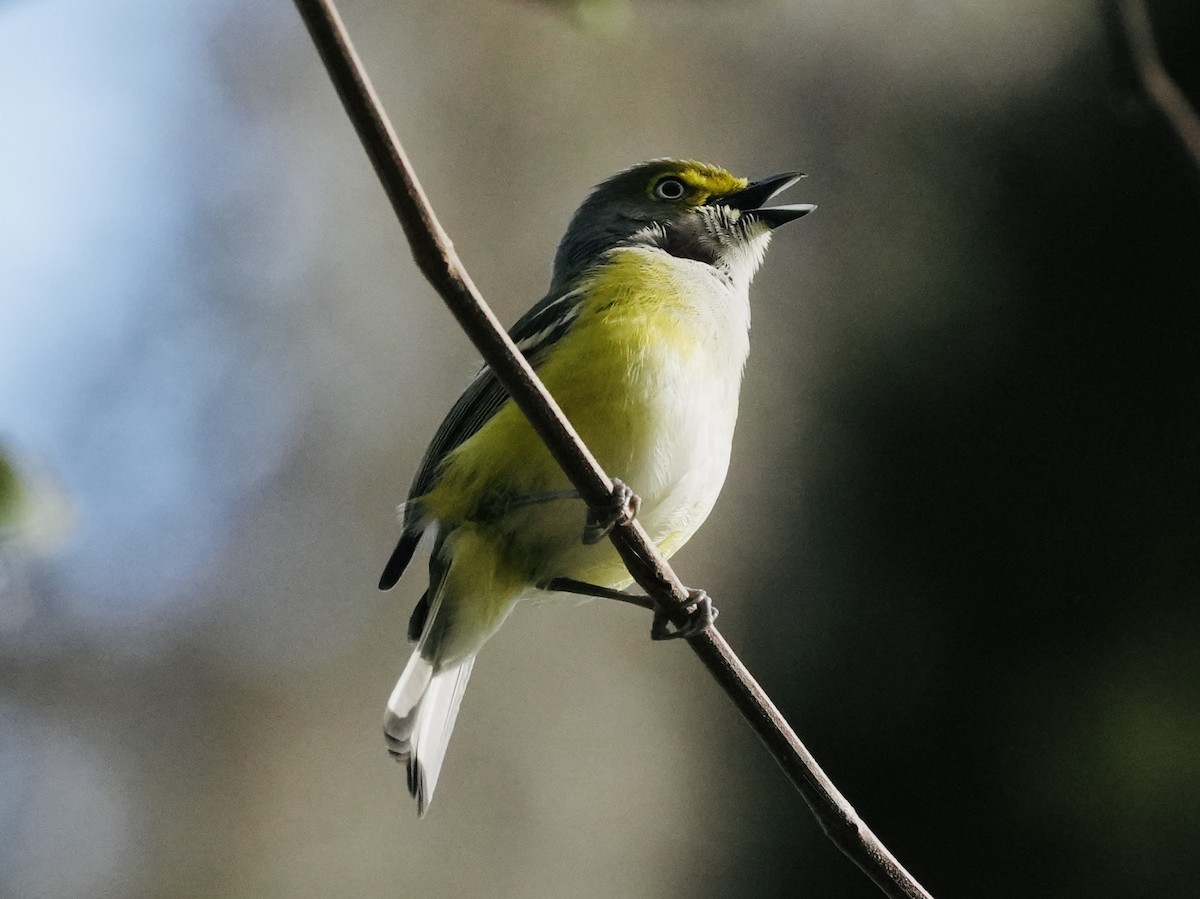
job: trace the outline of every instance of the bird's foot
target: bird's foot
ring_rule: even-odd
[[[704,590],[696,589],[689,591],[690,604],[685,608],[689,618],[683,626],[673,627],[669,616],[661,610],[656,610],[651,631],[651,639],[658,641],[682,638],[687,639],[698,635],[714,623],[718,615],[718,611],[713,605],[710,598]]]
[[[615,526],[628,523],[636,517],[640,504],[640,499],[631,488],[619,479],[613,478],[613,491],[610,503],[607,507],[592,507],[589,511],[581,542],[588,545],[597,543],[610,533]]]

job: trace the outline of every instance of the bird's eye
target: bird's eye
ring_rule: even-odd
[[[677,200],[683,197],[686,190],[684,183],[680,179],[673,177],[667,177],[658,182],[653,191],[655,196],[661,199],[668,200]]]

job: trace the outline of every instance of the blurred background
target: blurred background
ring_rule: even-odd
[[[755,286],[753,345],[731,475],[711,521],[676,559],[681,578],[716,597],[723,631],[864,818],[935,896],[1190,896],[1200,875],[1200,465],[1200,177],[1173,135],[1138,96],[1107,4],[1096,2],[679,2],[454,0],[437,4],[342,0],[346,23],[440,216],[481,289],[507,323],[544,293],[554,246],[586,190],[617,169],[661,154],[703,158],[752,176],[800,167],[811,176],[789,196],[821,210],[779,234]],[[480,657],[430,816],[420,822],[379,734],[383,704],[408,654],[404,624],[424,585],[420,565],[389,595],[373,589],[398,530],[393,516],[428,438],[473,371],[475,353],[421,277],[295,10],[286,0],[8,0],[0,5],[0,563],[0,896],[872,897],[879,893],[834,847],[686,647],[651,645],[647,614],[613,604],[564,602],[521,608]],[[1166,62],[1189,96],[1200,96],[1200,6],[1151,3]]]

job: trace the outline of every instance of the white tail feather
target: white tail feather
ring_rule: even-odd
[[[409,792],[417,799],[419,816],[428,809],[437,782],[464,691],[474,663],[474,655],[435,673],[433,664],[422,656],[419,648],[409,660],[389,700],[384,722],[384,729],[389,751],[396,759],[407,763]]]
[[[433,666],[418,650],[411,655],[388,701],[384,728],[390,751],[395,755],[410,754],[420,705],[430,685],[433,675]]]

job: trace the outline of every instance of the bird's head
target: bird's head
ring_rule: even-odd
[[[597,186],[575,214],[556,254],[553,284],[558,287],[565,286],[603,258],[604,253],[619,246],[653,246],[675,256],[702,262],[717,268],[736,281],[748,281],[761,262],[773,229],[810,212],[816,207],[806,204],[764,207],[770,199],[803,177],[800,173],[789,172],[750,182],[714,165],[687,160],[656,159],[625,170]]]

